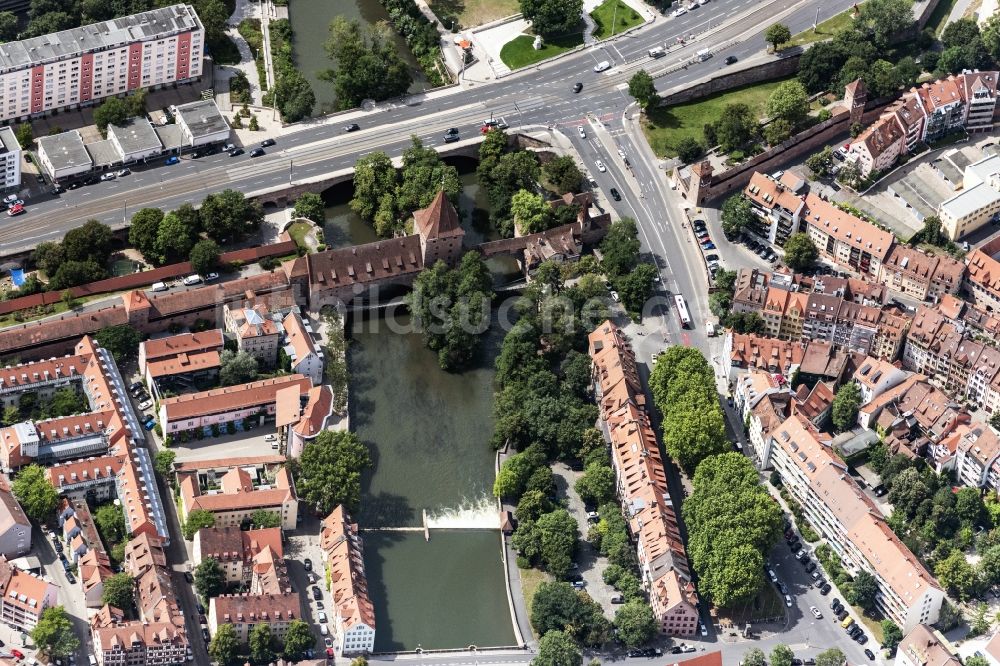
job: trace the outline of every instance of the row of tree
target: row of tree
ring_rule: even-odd
[[[390,237],[405,232],[405,224],[414,211],[429,206],[439,191],[443,190],[453,205],[457,204],[461,183],[456,169],[444,163],[437,152],[431,148],[425,148],[419,138],[413,135],[411,145],[403,153],[401,170],[397,171],[388,155],[379,151],[369,153],[358,159],[355,165],[354,195],[350,203],[351,207],[363,220],[374,225],[376,233],[382,237]]]
[[[114,245],[114,237],[111,228],[95,220],[89,220],[85,224],[67,231],[61,242],[47,241],[38,244],[32,255],[32,261],[36,267],[44,272],[48,279],[47,288],[54,291],[59,291],[83,284],[106,278],[108,274],[106,268],[111,256]],[[20,290],[19,295],[25,295],[29,292],[40,291],[45,288],[38,279],[31,275]]]
[[[760,648],[752,648],[745,653],[740,663],[744,666],[792,666],[800,661],[795,659],[793,651],[786,645],[778,644],[773,648],[768,657]],[[846,657],[839,648],[830,648],[816,655],[815,660],[815,666],[843,666],[846,662]]]
[[[208,195],[197,209],[187,203],[167,213],[157,208],[142,208],[132,216],[129,231],[129,241],[151,264],[158,265],[188,260],[197,265],[193,268],[199,272],[212,270],[217,265],[220,249],[216,239],[223,243],[238,241],[259,228],[263,220],[263,211],[259,203],[246,197],[239,191],[228,189]]]
[[[289,19],[277,19],[269,22],[270,45],[275,79],[274,102],[286,122],[296,122],[310,115],[316,102],[315,94],[310,83],[294,64],[292,43],[293,33]]]
[[[267,622],[256,624],[249,632],[245,650],[232,624],[220,624],[208,647],[209,656],[220,666],[229,666],[245,661],[245,657],[249,657],[250,662],[256,664],[270,664],[279,656],[294,662],[302,658],[315,644],[315,638],[309,625],[305,621],[296,619],[291,621],[286,629],[283,641],[279,641]],[[246,649],[250,654],[244,654]]]
[[[364,100],[381,101],[400,96],[406,93],[412,82],[411,72],[401,57],[394,41],[391,28],[382,21],[366,27],[357,20],[350,20],[338,15],[330,24],[329,37],[324,46],[328,55],[336,64],[335,68],[321,72],[320,78],[333,84],[336,96],[336,104],[339,111],[359,107]]]

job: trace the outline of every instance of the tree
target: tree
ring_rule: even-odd
[[[729,197],[724,203],[721,210],[722,229],[728,239],[735,239],[739,237],[743,229],[755,223],[758,219],[750,202],[740,194],[736,194]]]
[[[260,623],[255,625],[249,634],[248,641],[250,649],[251,659],[257,663],[269,663],[274,659],[275,653],[272,645],[274,639],[269,624],[265,623]]]
[[[567,582],[543,582],[538,588],[532,600],[530,611],[530,619],[532,626],[540,636],[553,631],[566,632],[587,645],[599,645],[606,640],[610,627],[603,615],[602,608],[585,594],[577,592]]]
[[[277,79],[274,90],[274,97],[283,118],[286,122],[293,123],[309,116],[312,112],[316,101],[315,94],[309,81],[298,70],[285,68],[278,73]],[[251,119],[251,124],[255,122],[256,116]]]
[[[980,30],[977,21],[970,18],[959,18],[947,24],[941,34],[940,39],[945,48],[949,48],[957,46],[961,47],[980,37]]]
[[[849,603],[859,606],[866,611],[871,611],[875,609],[878,592],[878,584],[874,577],[866,571],[861,571],[855,576],[852,588],[852,594],[846,596],[853,596],[853,599],[848,599]]]
[[[549,572],[558,578],[562,578],[569,572],[578,539],[578,529],[575,519],[564,509],[558,509],[541,516],[533,523],[520,523],[511,542],[521,555],[532,560],[540,560]]]
[[[772,650],[770,654],[770,666],[792,666],[794,657],[794,654],[790,648],[784,644],[777,644]]]
[[[819,152],[815,153],[806,159],[805,165],[810,171],[814,178],[819,178],[828,177],[831,172],[833,164],[833,153],[830,146],[826,146]]]
[[[0,40],[6,42],[16,39],[17,35],[18,21],[17,16],[12,12],[8,11],[4,11],[0,13]],[[20,144],[26,148],[27,144]]]
[[[256,380],[258,373],[258,365],[256,357],[246,352],[233,353],[229,350],[224,350],[220,355],[219,383],[224,386],[228,386],[250,382]]]
[[[95,220],[89,220],[80,227],[73,228],[63,236],[62,246],[67,261],[92,261],[103,266],[109,259],[114,240],[111,228]]]
[[[530,447],[524,451],[513,455],[504,460],[494,483],[493,492],[496,498],[517,500],[524,493],[529,479],[534,470],[545,463],[544,454],[536,447]]]
[[[204,601],[217,596],[225,591],[226,583],[226,575],[218,561],[211,557],[206,557],[195,567],[194,574],[195,581],[194,586],[197,593]]]
[[[258,229],[263,219],[263,212],[259,203],[248,199],[239,191],[227,189],[206,197],[199,212],[202,227],[209,237],[223,243],[243,238],[247,232]]]
[[[863,179],[860,167],[854,162],[849,162],[842,165],[837,177],[837,181],[851,188],[858,188],[862,182]]]
[[[648,603],[640,600],[632,600],[620,607],[615,615],[614,624],[619,639],[628,647],[636,647],[647,642],[656,635],[657,623],[652,610]]]
[[[208,649],[209,654],[212,659],[222,666],[224,666],[235,660],[239,646],[239,641],[233,625],[228,623],[219,625],[214,636],[211,639]]]
[[[75,634],[70,618],[62,606],[54,606],[43,609],[36,625],[30,632],[31,637],[38,649],[46,654],[51,658],[64,658],[76,652],[80,645],[80,641]]]
[[[48,285],[50,290],[58,291],[106,278],[106,272],[102,266],[91,260],[83,261],[68,260],[60,264],[54,275],[50,279]]]
[[[136,212],[131,218],[129,230],[129,243],[142,253],[147,260],[155,263],[159,263],[158,232],[160,224],[164,218],[164,212],[157,208],[143,208]]]
[[[815,666],[843,666],[846,662],[846,658],[841,650],[837,648],[830,648],[818,654],[815,658],[816,663]]]
[[[903,637],[901,630],[891,619],[883,619],[881,625],[883,636],[882,645],[884,649],[891,651],[896,648]]]
[[[294,216],[308,219],[318,225],[322,225],[325,221],[325,203],[320,195],[312,192],[305,192],[296,199],[293,210]]]
[[[154,470],[160,474],[164,479],[169,480],[173,472],[173,465],[176,458],[176,453],[167,449],[162,449],[155,455],[154,466]]]
[[[912,24],[914,20],[911,4],[906,0],[876,0],[872,2],[867,2],[860,5],[853,26],[855,30],[865,35],[871,43],[878,49],[884,49],[892,36],[904,30]]]
[[[575,491],[585,503],[592,504],[599,506],[614,499],[615,493],[615,484],[616,480],[614,471],[607,463],[592,463],[586,467],[584,474],[575,482]]]
[[[213,527],[215,524],[215,517],[213,513],[203,509],[194,509],[189,512],[186,520],[182,528],[182,534],[186,540],[192,540],[197,531],[203,528]]]
[[[283,655],[286,659],[293,661],[298,661],[315,643],[315,638],[311,631],[310,627],[306,622],[297,619],[291,621],[287,627],[284,640]]]
[[[987,52],[995,59],[1000,58],[1000,15],[992,14],[986,21],[982,29],[981,36],[982,41]]]
[[[537,655],[531,660],[531,666],[582,666],[582,654],[572,638],[567,634],[561,631],[550,631],[543,636],[539,642]]]
[[[964,660],[964,666],[990,666],[990,662],[983,656],[973,655]]]
[[[750,107],[744,103],[727,104],[723,110],[721,118],[714,124],[717,141],[723,152],[729,153],[742,148],[754,141],[759,135],[758,119]]]
[[[325,515],[341,504],[350,512],[356,511],[360,502],[361,472],[372,464],[368,449],[354,433],[323,431],[315,439],[306,443],[297,465],[296,484],[299,496]]]
[[[24,31],[19,35],[22,39],[40,36],[74,28],[78,26],[78,20],[74,17],[67,13],[62,11],[52,11],[32,19]]]
[[[20,469],[11,486],[13,493],[27,515],[38,523],[45,523],[52,520],[58,503],[59,495],[47,479],[45,469],[37,464],[32,464]]]
[[[540,195],[523,189],[515,193],[511,200],[511,211],[514,217],[516,227],[522,235],[526,235],[543,231],[549,228],[551,218],[550,209]]]
[[[939,217],[935,215],[924,217],[923,225],[920,234],[920,240],[930,244],[939,246],[943,244],[947,239],[942,232],[942,223]]]
[[[777,23],[770,26],[765,30],[764,36],[766,42],[770,43],[776,52],[781,45],[790,41],[792,37],[790,29],[784,24]]]
[[[93,117],[94,121],[102,135],[106,135],[108,126],[113,125],[119,126],[124,124],[129,118],[129,110],[128,105],[124,99],[117,97],[108,97],[93,111]]]
[[[764,140],[772,147],[777,145],[791,137],[793,127],[786,119],[778,118],[773,120],[764,127],[763,132]]]
[[[359,21],[351,21],[338,15],[330,24],[329,39],[323,44],[328,56],[337,63],[337,70],[323,73],[322,78],[333,82],[339,111],[357,107],[366,99],[381,101],[405,94],[412,81],[409,68],[397,52],[393,36],[386,24],[382,23],[364,28]]]
[[[134,604],[134,578],[128,574],[123,572],[110,576],[104,581],[101,602],[129,613]]]
[[[264,509],[260,509],[253,512],[250,518],[249,522],[253,529],[261,529],[281,527],[281,518],[276,512]]]
[[[857,424],[858,413],[861,402],[860,388],[853,382],[846,382],[836,393],[832,406],[832,417],[833,423],[837,430],[843,432],[851,429]]]
[[[574,158],[568,154],[554,158],[543,165],[542,170],[547,180],[561,193],[574,192],[578,189],[583,176]]]
[[[628,86],[629,93],[638,103],[642,109],[646,109],[659,103],[659,97],[656,89],[654,80],[646,70],[640,69],[629,79]]]
[[[941,584],[962,601],[966,600],[973,594],[977,584],[975,571],[966,558],[964,552],[956,550],[935,565],[934,572]]]
[[[787,121],[793,126],[801,122],[809,111],[809,96],[803,84],[796,80],[790,80],[781,83],[770,95],[766,104],[766,112],[770,117],[783,119]]]
[[[676,151],[679,159],[684,162],[689,164],[700,158],[704,152],[704,146],[698,140],[693,137],[684,137],[679,140],[675,146]]]
[[[743,666],[766,666],[766,658],[764,652],[758,648],[752,648],[744,654],[742,662]]]
[[[367,222],[373,222],[380,207],[380,198],[384,195],[389,196],[394,208],[394,194],[397,184],[397,173],[391,159],[385,152],[377,151],[362,156],[355,162],[354,195],[350,203],[351,209]],[[379,230],[380,235],[387,235]],[[392,217],[396,217],[393,210]]]
[[[797,77],[809,93],[818,93],[828,88],[832,81],[836,80],[840,71],[847,59],[847,53],[843,47],[833,41],[822,41],[811,45],[801,56],[798,69]]]
[[[915,85],[922,71],[920,65],[917,65],[914,58],[910,56],[905,56],[898,61],[895,66],[896,74],[897,79],[904,88],[908,88]]]
[[[892,63],[882,59],[879,59],[870,65],[867,80],[869,87],[869,93],[874,97],[880,97],[889,95],[893,93],[899,88],[902,83],[896,68]]]
[[[16,139],[23,150],[30,150],[34,140],[33,131],[30,123],[25,122],[18,125],[15,131]]]
[[[524,18],[531,22],[533,31],[546,39],[578,32],[583,10],[582,0],[519,0],[520,8]]]
[[[158,227],[157,246],[162,264],[179,261],[189,256],[196,237],[187,226],[184,221],[172,211],[166,214]]]
[[[139,344],[141,340],[141,334],[130,326],[123,324],[100,329],[93,337],[98,345],[111,353],[117,363],[120,364],[129,359],[137,356]]]
[[[196,243],[191,249],[189,259],[193,269],[196,273],[205,274],[218,268],[221,251],[218,245],[214,240],[208,239],[204,239]]]
[[[94,520],[101,536],[103,537],[106,543],[113,543],[121,541],[127,536],[127,528],[122,508],[110,503],[98,507],[94,514]]]
[[[628,274],[638,263],[640,244],[635,220],[625,217],[616,222],[613,222],[600,246],[602,254],[602,268],[611,277],[616,277]]]
[[[784,260],[786,264],[794,270],[798,271],[802,271],[806,270],[812,266],[818,257],[818,251],[815,244],[807,233],[803,232],[798,232],[791,235],[785,243],[784,247],[785,255]]]

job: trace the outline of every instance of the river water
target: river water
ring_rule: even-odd
[[[505,587],[497,509],[491,495],[496,454],[491,450],[494,361],[504,332],[494,328],[484,341],[481,354],[472,368],[457,375],[440,370],[435,353],[428,350],[418,332],[394,332],[385,319],[354,320],[349,349],[351,427],[370,449],[375,466],[363,476],[361,510],[356,517],[363,532],[365,567],[377,621],[376,652],[515,644]],[[326,191],[325,239],[332,248],[376,240],[373,230],[349,209],[351,188],[349,184]],[[487,204],[475,181],[474,163],[461,165],[463,187],[459,206],[468,245],[494,237],[483,225]],[[421,527],[426,510],[431,538],[426,542],[423,531],[372,531],[376,527]],[[410,327],[408,314],[393,319],[403,329]]]
[[[335,65],[328,57],[323,46],[329,35],[329,25],[335,17],[341,15],[350,20],[358,20],[364,25],[369,25],[382,21],[388,22],[388,14],[377,0],[295,0],[289,4],[289,17],[293,33],[293,56],[297,69],[311,82],[316,98],[316,103],[312,116],[318,116],[334,112],[336,99],[333,84],[319,79],[318,73],[331,68]],[[410,68],[413,75],[413,83],[409,88],[410,93],[428,89],[428,83],[404,40],[393,31],[393,37],[398,52]]]

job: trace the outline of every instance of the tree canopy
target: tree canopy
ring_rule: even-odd
[[[74,629],[68,614],[62,606],[52,606],[42,610],[37,624],[30,632],[31,637],[38,649],[53,658],[64,658],[76,652],[81,644],[74,632]]]
[[[578,529],[575,519],[563,508],[542,515],[535,521],[527,521],[519,524],[512,538],[512,545],[523,558],[543,564],[548,571],[557,577],[562,578],[569,572],[577,545]]]
[[[296,199],[293,209],[294,216],[308,219],[316,224],[321,225],[325,222],[325,203],[320,195],[312,192],[305,192]]]
[[[580,23],[582,18],[583,4],[582,0],[519,0],[520,8],[524,18],[530,21],[534,32],[547,39],[554,37],[567,35],[580,30]]]
[[[776,52],[781,45],[790,41],[792,37],[790,29],[785,24],[777,23],[768,27],[765,31],[764,35],[765,41],[771,44]]]
[[[217,560],[211,557],[207,557],[202,559],[195,568],[194,573],[195,582],[194,587],[200,598],[206,601],[221,594],[225,591],[226,583],[225,573]]]
[[[256,357],[244,351],[236,352],[227,349],[220,353],[220,360],[219,383],[224,386],[228,386],[247,383],[257,379],[258,373],[258,363]]]
[[[106,579],[103,584],[103,591],[101,600],[102,604],[106,604],[122,610],[128,613],[134,607],[134,578],[127,573],[123,572],[111,576]]]
[[[847,382],[838,389],[832,405],[832,418],[834,426],[841,432],[852,429],[857,423],[858,414],[861,401],[861,395],[859,387],[853,382]]]
[[[575,159],[569,154],[555,157],[544,164],[542,170],[547,180],[561,193],[574,192],[578,189],[583,178],[583,174],[577,164]]]
[[[636,222],[632,218],[624,217],[611,225],[600,246],[602,254],[602,268],[612,278],[625,275],[634,269],[638,262],[640,246]]]
[[[286,630],[284,641],[283,654],[285,658],[295,661],[299,660],[315,643],[315,637],[312,633],[310,626],[302,620],[291,620]]]
[[[199,211],[199,216],[204,230],[210,238],[223,243],[241,239],[249,232],[257,229],[263,220],[263,211],[260,204],[254,200],[247,199],[243,193],[232,189],[227,189],[220,192],[211,194],[205,198]]]
[[[11,490],[28,516],[39,523],[45,523],[54,519],[54,513],[58,503],[59,495],[46,477],[45,468],[35,464],[30,464],[20,469],[11,485]]]
[[[809,111],[809,96],[804,86],[798,80],[790,80],[781,83],[774,90],[769,97],[766,104],[766,112],[770,117],[785,120],[793,126],[801,122]]]
[[[629,94],[635,99],[642,109],[646,109],[659,103],[659,97],[656,89],[654,80],[646,70],[640,69],[629,79],[628,86]]]
[[[213,660],[222,666],[229,664],[234,661],[237,656],[239,645],[239,640],[237,636],[233,625],[229,623],[225,623],[219,625],[214,636],[212,636],[208,649],[209,654]]]
[[[185,521],[182,527],[182,534],[186,540],[192,540],[199,529],[215,526],[215,515],[209,511],[202,509],[194,509],[189,512]]]
[[[368,447],[352,432],[325,430],[306,444],[296,466],[296,485],[299,496],[323,514],[327,514],[338,505],[342,505],[350,512],[356,512],[360,502],[362,471],[372,464]]]
[[[787,265],[794,270],[799,271],[803,271],[812,267],[818,257],[818,251],[816,245],[807,233],[803,232],[798,232],[791,235],[785,243],[784,247],[785,255],[784,260]]]
[[[531,662],[531,666],[582,666],[582,654],[571,636],[561,631],[554,630],[545,634],[540,640],[537,653]]]
[[[336,64],[336,69],[323,73],[323,78],[333,83],[336,95],[338,110],[358,108],[365,99],[381,101],[405,94],[412,82],[410,71],[397,50],[391,30],[387,24],[381,22],[365,27],[359,21],[337,16],[330,24],[329,37],[324,46],[328,55]]]
[[[539,586],[532,600],[530,611],[530,622],[537,633],[543,636],[553,631],[565,632],[584,643],[590,645],[599,645],[604,640],[595,640],[605,638],[611,626],[604,617],[600,606],[584,593],[579,593],[567,582],[543,582]]]
[[[637,647],[646,643],[656,634],[657,622],[650,605],[644,601],[635,599],[619,607],[615,615],[614,624],[619,639],[628,647]]]

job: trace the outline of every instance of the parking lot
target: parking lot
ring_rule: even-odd
[[[285,560],[293,589],[299,592],[302,603],[302,619],[312,626],[316,638],[315,653],[320,656],[328,648],[339,649],[334,638],[335,626],[332,598],[326,588],[324,562],[323,554],[320,548],[320,526],[318,518],[300,509],[301,521],[293,532],[288,533],[288,539],[285,545]],[[321,625],[326,625],[328,633],[323,635]],[[313,588],[319,589],[320,594],[318,600]],[[310,562],[310,571],[306,570],[306,559]]]
[[[278,453],[276,442],[266,441],[266,437],[275,435],[274,424],[255,428],[248,432],[238,432],[232,435],[206,436],[202,440],[193,439],[185,443],[175,440],[171,448],[175,453],[177,462],[239,457],[274,455]]]

